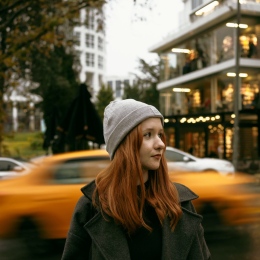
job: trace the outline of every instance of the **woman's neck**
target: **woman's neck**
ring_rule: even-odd
[[[148,171],[143,171],[143,181],[144,183],[147,182],[149,175],[148,176]],[[138,185],[140,185],[141,184],[140,179],[138,179],[137,184]]]

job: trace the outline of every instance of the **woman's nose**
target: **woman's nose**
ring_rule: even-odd
[[[156,149],[162,149],[166,146],[165,145],[161,138],[158,136],[156,140],[156,145],[155,143]]]

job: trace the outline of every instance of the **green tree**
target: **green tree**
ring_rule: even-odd
[[[31,56],[32,63],[31,70],[33,82],[34,81],[39,83],[39,87],[32,91],[42,97],[44,101],[40,103],[40,107],[43,112],[45,121],[46,123],[46,117],[47,117],[55,112],[58,113],[59,117],[62,118],[72,100],[75,96],[78,90],[78,85],[76,73],[73,69],[73,55],[66,53],[64,45],[54,46],[53,50],[49,50],[49,55],[45,55],[43,52],[36,49],[32,52],[32,58]]]
[[[46,61],[37,65],[44,66],[48,64],[48,56],[56,52],[61,44],[65,49],[70,48],[72,43],[71,38],[68,42],[68,37],[62,37],[69,34],[68,29],[79,23],[79,11],[84,8],[94,8],[100,15],[98,30],[102,30],[104,22],[102,8],[105,3],[113,0],[53,0],[49,1],[43,0],[1,0],[0,3],[0,156],[2,151],[3,131],[3,126],[5,118],[3,95],[10,86],[14,87],[19,83],[15,83],[15,79],[24,79],[33,82],[37,76],[32,76],[32,70],[34,62],[32,61],[35,50],[39,51],[41,56],[46,55]],[[67,84],[70,80],[58,73],[56,82],[59,86]],[[56,84],[44,84],[41,80],[40,87],[55,88]],[[137,5],[143,5],[142,1],[132,0]],[[48,71],[44,67],[42,71]],[[40,90],[43,92],[49,92],[46,90]],[[147,0],[144,5],[147,5]]]
[[[95,105],[97,110],[98,114],[103,121],[103,116],[105,107],[112,101],[114,100],[113,93],[113,92],[112,88],[103,84],[102,85],[100,89],[97,94],[96,99]]]
[[[61,38],[60,40],[61,31],[70,26],[76,25],[78,21],[79,10],[83,8],[93,7],[100,11],[105,1],[97,0],[70,0],[66,1],[60,0],[49,1],[41,0],[2,0],[0,3],[0,154],[1,156],[3,137],[3,126],[5,119],[5,114],[3,100],[3,95],[11,85],[15,87],[16,84],[14,79],[26,78],[28,80],[33,81],[30,68],[32,64],[31,56],[37,47],[39,51],[44,49],[44,52],[47,57],[55,47],[61,45]],[[63,41],[64,46],[71,43]],[[102,25],[102,18],[99,23]]]
[[[128,84],[130,85],[125,85],[124,90],[123,100],[124,99],[131,99],[129,98],[134,99],[139,101],[143,100],[142,99],[143,92],[141,87],[140,89],[140,85],[139,82],[137,82],[132,85]]]
[[[157,89],[157,83],[152,82],[150,86],[144,89],[144,92],[142,101],[146,103],[155,106],[159,111],[159,91]]]
[[[156,60],[154,64],[150,64],[144,60],[143,59],[139,59],[139,66],[138,66],[140,73],[136,74],[135,75],[136,80],[133,82],[136,82],[132,85],[125,86],[124,91],[123,99],[132,98],[136,100],[144,102],[154,106],[159,109],[159,92],[156,88],[157,84],[159,83],[160,75],[160,67],[161,63],[159,59]]]

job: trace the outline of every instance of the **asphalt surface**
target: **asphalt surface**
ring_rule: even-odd
[[[254,225],[243,227],[239,229],[237,235],[233,237],[226,236],[219,238],[214,236],[207,241],[208,246],[212,255],[213,260],[260,260],[260,222],[258,225]],[[25,249],[22,245],[18,240],[0,240],[0,260],[30,260],[34,259],[45,260],[60,260],[62,252],[63,246],[64,241],[58,241],[59,243],[53,244],[53,252],[45,256],[30,257]]]

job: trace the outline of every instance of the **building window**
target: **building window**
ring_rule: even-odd
[[[86,53],[86,65],[90,67],[94,67],[94,54],[92,53]]]
[[[86,34],[86,41],[85,42],[87,47],[90,48],[94,48],[94,35],[90,34]]]
[[[113,82],[112,81],[108,81],[107,84],[112,90],[113,88]]]
[[[202,5],[202,2],[204,1],[200,0],[192,0],[192,10],[197,8],[198,6]]]
[[[85,23],[87,28],[90,29],[94,30],[95,28],[95,17],[94,10],[88,10],[86,16],[86,18]]]
[[[80,51],[76,50],[74,56],[74,62],[73,67],[76,71],[80,71],[81,67],[81,63],[80,59],[81,53]]]
[[[102,38],[100,37],[98,37],[98,49],[101,51],[103,51],[103,46],[104,42]]]
[[[104,60],[102,56],[98,56],[98,67],[99,69],[103,69],[104,65]]]
[[[116,97],[121,97],[121,86],[122,82],[119,80],[117,80],[116,83]]]
[[[74,43],[76,46],[80,46],[80,36],[81,36],[80,32],[74,32],[74,36],[73,39]]]

